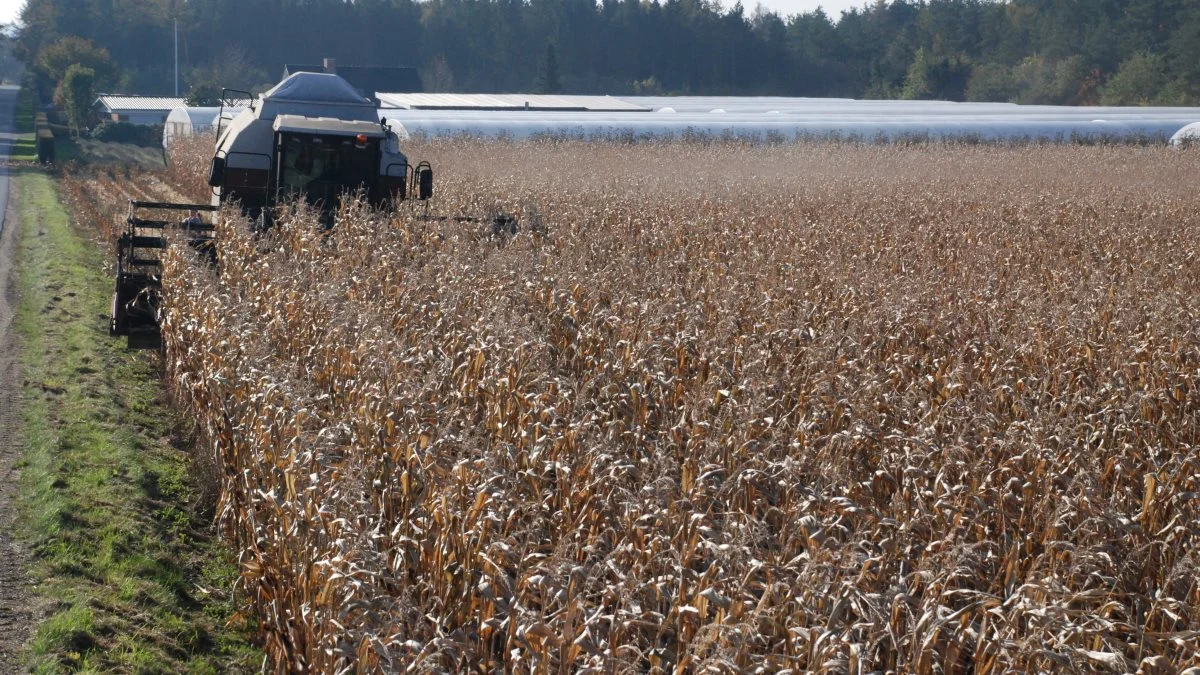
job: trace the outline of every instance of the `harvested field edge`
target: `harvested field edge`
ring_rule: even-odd
[[[93,223],[72,227],[51,175],[25,168],[12,179],[21,235],[17,256],[21,264],[16,327],[23,343],[23,421],[27,446],[22,468],[20,525],[34,557],[32,573],[49,610],[23,655],[26,669],[40,674],[73,671],[164,673],[247,672],[257,670],[262,656],[248,645],[231,590],[236,571],[228,554],[213,537],[189,457],[181,449],[187,433],[164,401],[155,358],[129,351],[106,335],[109,280],[103,270],[103,253],[86,234]]]

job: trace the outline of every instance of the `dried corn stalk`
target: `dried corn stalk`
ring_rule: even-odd
[[[1200,155],[1144,149],[806,145],[767,148],[732,144],[479,143],[438,141],[413,151],[444,166],[436,209],[445,213],[517,212],[525,229],[516,236],[346,207],[329,234],[306,212],[291,213],[261,238],[229,213],[222,220],[219,276],[174,248],[166,268],[164,329],[172,387],[199,419],[221,471],[220,525],[241,549],[242,578],[278,671],[781,672],[1133,670],[1200,665],[1198,417],[1200,413],[1200,201],[1191,184]],[[595,169],[638,166],[637,176]]]

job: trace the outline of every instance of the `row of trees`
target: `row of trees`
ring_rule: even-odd
[[[1060,104],[1184,104],[1200,102],[1200,3],[1190,0],[878,0],[833,19],[821,10],[785,17],[758,7],[748,13],[740,2],[729,8],[707,0],[155,0],[27,0],[14,51],[39,74],[42,87],[63,97],[62,82],[73,63],[90,70],[96,87],[133,93],[169,94],[173,87],[173,26],[178,20],[184,88],[223,86],[260,89],[277,81],[285,62],[317,63],[327,55],[347,64],[419,66],[427,90],[494,91],[560,90],[577,93],[755,94],[1002,101]]]

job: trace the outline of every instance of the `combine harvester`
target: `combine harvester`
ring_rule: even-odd
[[[111,306],[110,334],[127,337],[130,348],[159,346],[158,306],[161,281],[161,253],[168,245],[167,231],[174,230],[185,243],[215,258],[214,225],[197,215],[216,211],[224,204],[235,203],[261,228],[270,222],[273,207],[301,198],[320,210],[322,221],[331,225],[342,194],[363,194],[373,207],[393,206],[411,196],[427,201],[433,194],[433,172],[428,161],[412,165],[400,150],[398,137],[380,119],[372,101],[359,95],[344,79],[332,74],[298,72],[282,81],[227,122],[222,110],[208,182],[213,189],[212,204],[196,204],[131,201],[124,234],[118,239],[115,290]],[[229,94],[249,94],[226,90],[222,98],[229,100]]]

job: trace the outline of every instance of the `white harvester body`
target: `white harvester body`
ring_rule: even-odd
[[[328,212],[344,192],[363,192],[374,205],[406,198],[411,183],[415,188],[415,169],[400,150],[398,136],[380,121],[374,102],[362,96],[342,78],[334,74],[298,72],[285,79],[223,125],[219,132],[210,183],[214,188],[213,205],[219,205],[236,199],[245,211],[255,214],[283,200],[300,196]],[[431,171],[426,182],[431,183]]]
[[[319,210],[322,223],[332,227],[342,197],[363,198],[374,207],[392,205],[411,196],[424,201],[432,195],[433,173],[427,161],[411,166],[399,147],[399,139],[379,118],[373,103],[335,74],[296,72],[229,119],[225,104],[215,119],[219,127],[208,183],[214,189],[211,205],[131,201],[125,231],[117,240],[115,286],[111,307],[110,333],[129,337],[130,346],[156,346],[159,342],[159,305],[163,252],[169,244],[168,230],[178,233],[180,240],[212,264],[220,258],[216,229],[210,215],[226,204],[236,204],[261,228],[270,227],[275,206],[301,200]]]

